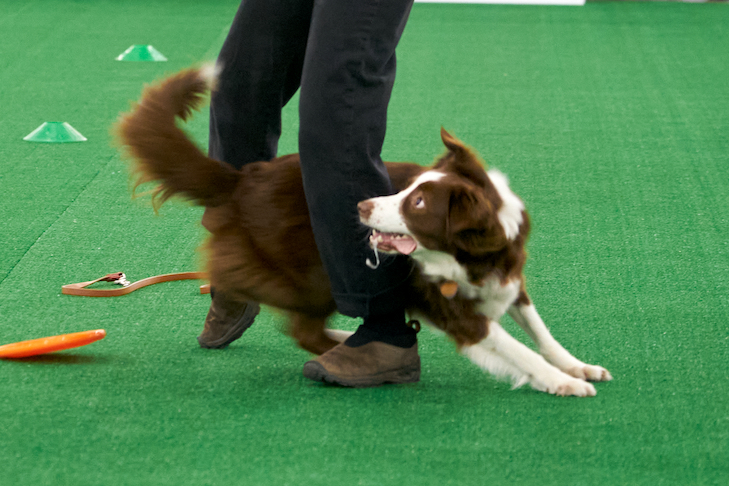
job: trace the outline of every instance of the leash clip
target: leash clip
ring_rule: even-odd
[[[110,274],[103,278],[102,281],[108,281],[114,284],[120,285],[124,287],[127,287],[131,285],[131,282],[127,279],[125,274],[121,272]]]

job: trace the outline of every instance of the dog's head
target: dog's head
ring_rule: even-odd
[[[408,188],[394,195],[369,199],[359,204],[360,220],[372,229],[371,243],[383,252],[390,253],[412,254],[417,257],[419,252],[430,251],[444,252],[457,257],[464,254],[475,257],[492,253],[504,248],[519,235],[520,227],[524,221],[522,201],[510,190],[505,176],[496,170],[487,172],[475,153],[445,130],[441,130],[441,139],[448,150],[431,169],[418,176]]]

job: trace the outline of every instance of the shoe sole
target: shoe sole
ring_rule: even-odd
[[[327,384],[353,388],[358,388],[373,387],[385,384],[401,384],[417,382],[420,378],[420,367],[403,368],[361,378],[345,378],[339,377],[330,373],[319,363],[315,361],[311,361],[304,364],[303,373],[306,378],[319,382]]]
[[[202,335],[197,337],[200,347],[207,349],[222,349],[226,347],[235,340],[239,339],[242,335],[253,323],[255,318],[260,313],[260,305],[256,303],[249,303],[246,308],[243,314],[236,324],[229,329],[222,337],[212,341],[205,341],[202,337]]]

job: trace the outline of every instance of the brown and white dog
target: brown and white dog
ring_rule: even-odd
[[[506,176],[495,170],[486,171],[473,152],[443,129],[440,136],[447,150],[429,170],[412,163],[386,163],[396,194],[362,201],[358,207],[362,223],[374,229],[370,240],[375,252],[408,254],[416,263],[406,304],[410,316],[445,332],[455,341],[461,353],[495,376],[511,380],[515,387],[528,383],[537,390],[560,395],[591,396],[597,392],[590,382],[613,379],[606,369],[577,360],[552,337],[526,293],[522,271],[526,259],[525,246],[530,224],[522,202],[509,188]],[[127,147],[139,183],[154,181],[160,183],[157,194],[161,202],[177,194],[207,208],[204,222],[211,235],[207,245],[207,268],[212,285],[230,298],[257,301],[289,312],[291,334],[303,348],[320,355],[351,333],[326,329],[326,319],[336,310],[327,278],[314,241],[304,196],[298,156],[294,154],[245,165],[240,171],[205,156],[176,124],[176,118],[186,119],[215,84],[213,67],[183,71],[145,89],[141,101],[114,127],[119,142]],[[541,354],[534,352],[509,335],[497,322],[507,311],[534,341]]]

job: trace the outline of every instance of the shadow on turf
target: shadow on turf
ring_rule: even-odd
[[[8,359],[4,359],[0,360],[4,362],[12,362],[28,364],[49,365],[68,365],[91,364],[106,364],[112,361],[110,358],[100,356],[90,355],[71,354],[66,353],[62,354],[50,354],[24,358]]]

